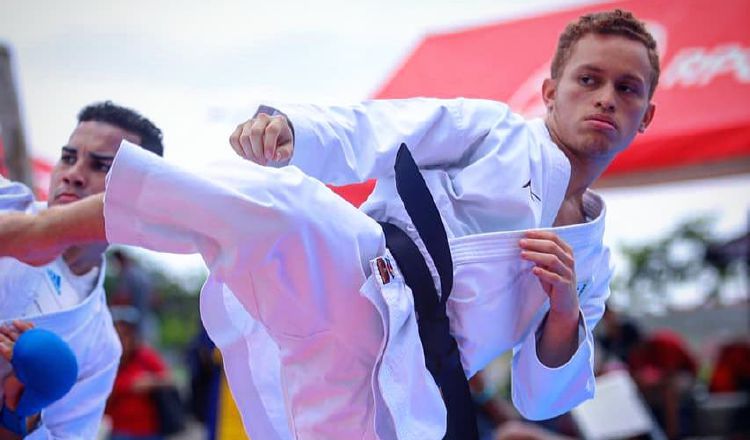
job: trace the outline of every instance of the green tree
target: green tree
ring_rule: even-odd
[[[200,289],[206,277],[205,272],[199,273],[187,280],[179,280],[158,265],[154,265],[152,260],[146,259],[136,253],[128,253],[128,255],[138,262],[141,269],[147,272],[152,283],[154,297],[152,301],[159,325],[159,346],[167,351],[181,352],[198,332],[200,324],[199,297]],[[117,280],[117,271],[113,269],[117,266],[110,261],[104,283],[106,294],[111,295]]]
[[[683,222],[665,237],[646,243],[635,245],[620,245],[618,249],[625,258],[626,264],[624,270],[613,282],[613,292],[619,299],[615,302],[624,303],[632,310],[642,312],[666,311],[684,302],[687,294],[697,302],[694,306],[717,304],[722,301],[722,293],[729,283],[735,282],[744,275],[746,264],[742,258],[736,259],[709,258],[721,245],[713,233],[714,220],[707,218],[700,218]]]

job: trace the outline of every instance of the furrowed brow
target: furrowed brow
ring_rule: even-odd
[[[94,159],[102,161],[113,161],[115,156],[113,155],[107,155],[91,152],[88,154]]]

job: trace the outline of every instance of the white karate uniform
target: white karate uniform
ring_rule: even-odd
[[[550,306],[528,263],[519,259],[517,242],[523,229],[551,227],[563,198],[570,174],[569,162],[551,140],[542,121],[525,122],[501,104],[482,101],[373,101],[356,108],[323,108],[308,106],[282,108],[295,126],[295,153],[291,162],[319,179],[340,184],[378,176],[379,183],[361,213],[293,165],[276,170],[247,163],[238,174],[205,178],[180,169],[123,142],[109,174],[105,201],[107,240],[169,252],[201,252],[211,272],[201,294],[201,314],[209,333],[223,353],[228,380],[250,437],[266,439],[344,439],[357,438],[440,439],[445,431],[445,409],[437,388],[424,365],[411,294],[395,266],[396,278],[383,284],[372,260],[387,253],[381,228],[372,218],[394,222],[413,237],[435,271],[399,200],[392,177],[396,149],[406,141],[421,169],[444,220],[454,261],[454,288],[447,305],[452,331],[458,342],[465,373],[472,375],[502,352],[513,348],[513,400],[520,411],[529,418],[550,418],[594,395],[592,328],[602,315],[611,274],[607,250],[602,244],[604,207],[597,195],[587,193],[585,206],[592,222],[555,229],[574,248],[582,317],[578,350],[566,364],[555,369],[544,366],[536,357],[536,331]]]
[[[32,267],[11,258],[0,258],[0,324],[20,318],[57,334],[68,343],[75,354],[78,364],[78,378],[72,389],[61,399],[42,410],[42,424],[25,439],[92,439],[96,436],[106,403],[114,382],[121,353],[121,346],[106,305],[106,299],[103,285],[105,269],[103,262],[100,270],[95,270],[80,277],[73,275],[60,257],[46,266]],[[32,213],[44,208],[39,203],[35,203],[30,190],[24,185],[7,181],[0,177],[0,212],[16,211]]]

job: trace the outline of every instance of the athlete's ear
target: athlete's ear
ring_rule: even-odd
[[[556,93],[557,80],[547,78],[543,81],[542,88],[542,96],[545,106],[547,109],[548,113],[551,112],[554,107],[554,104]]]
[[[650,124],[653,119],[655,112],[655,104],[649,102],[649,106],[645,113],[638,130],[640,133],[644,133],[646,129]]]

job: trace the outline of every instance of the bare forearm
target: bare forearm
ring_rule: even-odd
[[[57,240],[66,246],[80,245],[106,241],[103,211],[103,194],[97,194],[70,204],[54,207],[40,213],[38,220],[39,227],[42,240]]]
[[[537,347],[537,355],[542,363],[547,366],[553,368],[558,367],[568,362],[576,351],[579,344],[578,335],[579,317],[579,312],[562,314],[551,310],[544,321]]]
[[[106,241],[103,214],[103,193],[67,205],[54,207],[35,215],[15,212],[0,214],[0,256],[12,257],[29,264],[40,265],[50,261],[72,246]]]

